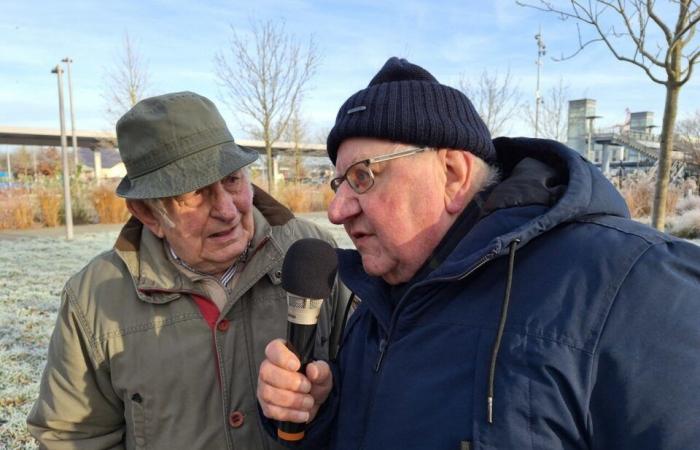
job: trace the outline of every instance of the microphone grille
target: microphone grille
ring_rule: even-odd
[[[282,287],[288,292],[304,298],[324,299],[329,297],[335,278],[337,270],[337,256],[334,248],[324,240],[313,238],[304,238],[293,243],[289,248],[284,258],[282,270]]]

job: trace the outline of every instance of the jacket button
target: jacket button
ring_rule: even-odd
[[[226,332],[229,328],[230,324],[229,320],[225,319],[223,319],[217,323],[217,329],[221,332]]]
[[[229,423],[231,427],[236,428],[238,428],[242,426],[244,422],[244,417],[245,417],[243,413],[239,411],[235,411],[231,413],[230,414],[229,419]]]

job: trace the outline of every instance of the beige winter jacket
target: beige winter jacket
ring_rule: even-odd
[[[194,298],[206,298],[206,292],[190,280],[167,259],[163,242],[134,219],[125,226],[114,249],[96,257],[65,286],[38,398],[28,418],[28,429],[44,449],[278,449],[259,424],[255,394],[258,369],[264,357],[264,348],[271,339],[286,336],[286,296],[280,285],[282,263],[287,247],[302,237],[317,237],[333,242],[329,235],[310,223],[293,217],[290,212],[267,205],[254,210],[255,232],[251,254],[233,288],[227,291],[228,301],[215,323],[207,324]],[[318,357],[327,358],[333,320],[347,300],[345,287],[337,286],[330,301],[324,302],[317,335]]]

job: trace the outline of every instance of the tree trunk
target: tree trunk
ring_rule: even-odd
[[[666,94],[664,114],[662,126],[659,161],[652,217],[652,227],[664,232],[665,226],[666,205],[672,159],[672,155],[674,140],[674,131],[676,119],[678,102],[681,86],[678,82],[681,74],[682,45],[679,41],[674,48],[670,49],[671,57],[666,69],[668,76],[668,80],[666,84]]]
[[[267,176],[268,192],[270,195],[274,195],[274,168],[272,152],[272,143],[266,140],[265,144],[266,148],[267,170]]]

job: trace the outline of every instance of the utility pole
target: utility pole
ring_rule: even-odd
[[[540,27],[539,32],[535,36],[537,44],[538,50],[538,55],[536,63],[537,67],[536,95],[535,116],[535,138],[537,138],[539,134],[539,117],[540,107],[542,102],[542,98],[540,94],[540,75],[542,63],[542,58],[546,53],[546,48],[542,36]]]
[[[71,64],[73,60],[67,57],[61,60],[66,64],[67,68],[68,82],[69,102],[69,106],[71,118],[72,139],[72,143],[74,158],[74,166],[77,176],[77,169],[79,161],[78,155],[77,144],[77,139],[75,127],[75,119],[73,103],[72,83],[71,70]]]
[[[65,126],[64,107],[62,79],[62,70],[59,64],[51,72],[57,74],[58,90],[60,127],[61,135],[62,159],[62,173],[64,192],[64,205],[66,229],[66,240],[73,240],[73,228],[72,211],[70,189],[70,176],[68,160]]]

